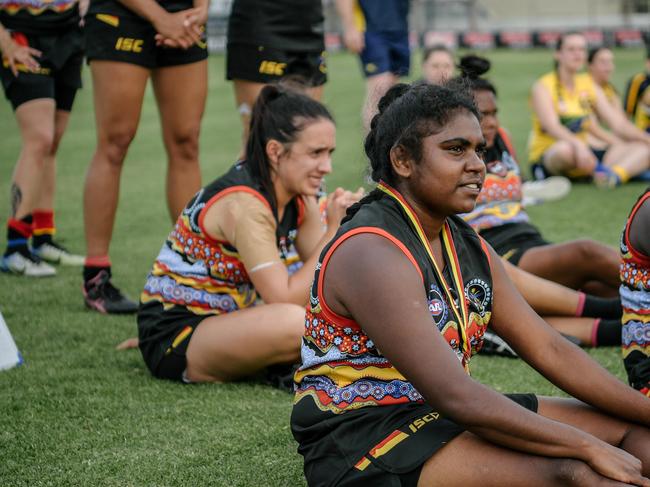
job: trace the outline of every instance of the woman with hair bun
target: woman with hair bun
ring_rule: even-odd
[[[273,364],[291,364],[298,360],[308,289],[318,254],[334,234],[345,211],[360,196],[338,188],[327,199],[327,226],[323,228],[316,198],[324,176],[331,172],[331,155],[335,147],[335,126],[331,115],[323,105],[303,94],[277,86],[265,86],[253,110],[245,160],[237,162],[227,173],[199,191],[182,212],[155,261],[142,293],[138,317],[139,347],[152,374],[157,377],[188,382],[225,382],[249,376]],[[294,245],[305,265],[290,276],[285,265],[289,249]],[[264,304],[255,304],[260,297]]]
[[[619,284],[618,269],[619,260],[616,250],[592,240],[584,239],[553,244],[544,239],[538,228],[531,223],[530,218],[522,206],[522,184],[518,162],[508,133],[499,123],[496,95],[497,90],[490,81],[482,77],[490,68],[489,60],[473,55],[463,57],[460,63],[462,74],[454,83],[469,87],[481,116],[481,129],[487,145],[485,155],[486,177],[474,209],[463,217],[494,249],[505,260],[525,271],[573,289],[589,289],[614,297]],[[579,337],[583,345],[616,345],[620,343],[620,304],[614,299],[618,313],[603,320],[572,319],[570,324],[566,317],[549,320],[564,333]],[[582,293],[582,299],[590,307],[599,299]]]
[[[311,290],[302,343],[302,364],[295,376],[297,390],[290,424],[305,463],[304,472],[309,486],[488,486],[627,485],[650,486],[650,428],[650,401],[605,371],[580,349],[561,337],[532,311],[511,284],[496,253],[456,214],[471,212],[483,183],[485,142],[471,95],[444,86],[397,84],[381,100],[364,145],[378,187],[349,210],[333,240],[322,250]],[[534,394],[502,395],[470,378],[471,357],[481,349],[483,332],[489,327],[499,334],[535,369],[576,399],[538,397]]]

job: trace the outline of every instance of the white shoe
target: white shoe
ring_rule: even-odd
[[[527,181],[522,184],[522,205],[529,206],[538,204],[549,201],[553,201],[561,199],[568,195],[571,189],[571,183],[568,178],[561,176],[552,176],[546,179],[535,181]]]
[[[483,345],[480,352],[485,355],[497,355],[512,358],[518,358],[517,353],[504,340],[494,333],[485,330],[483,337]]]
[[[84,256],[72,254],[63,247],[54,242],[50,243],[45,243],[32,249],[33,254],[34,254],[41,259],[48,262],[72,266],[83,266],[85,261]]]
[[[48,264],[35,258],[29,258],[24,256],[18,252],[15,252],[7,256],[4,256],[0,262],[0,270],[10,273],[23,275],[30,277],[48,277],[56,275],[56,269]]]

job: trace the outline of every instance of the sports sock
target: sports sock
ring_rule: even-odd
[[[32,229],[33,235],[32,239],[33,247],[38,247],[46,243],[52,243],[52,239],[56,231],[54,221],[54,210],[38,209],[33,211],[33,222]]]
[[[111,264],[109,256],[102,256],[100,257],[86,257],[83,270],[83,276],[84,282],[88,282],[96,276],[102,271],[105,270],[111,275]]]
[[[622,314],[622,309],[620,297],[606,298],[599,297],[579,292],[579,303],[576,312],[576,316],[581,317],[588,317],[612,319],[620,318]]]
[[[621,184],[623,184],[629,181],[630,177],[629,173],[623,168],[617,165],[613,165],[609,168],[617,175]]]
[[[12,218],[9,219],[7,223],[7,248],[4,255],[7,256],[13,253],[18,252],[28,258],[31,254],[28,245],[28,241],[32,233],[32,215],[28,215],[19,220]]]
[[[592,347],[603,346],[620,346],[622,341],[622,324],[620,318],[618,319],[611,319],[607,320],[597,319],[594,322],[592,330]]]

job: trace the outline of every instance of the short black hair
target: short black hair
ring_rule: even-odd
[[[370,163],[372,179],[377,182],[381,180],[393,185],[396,179],[390,159],[390,151],[397,146],[402,146],[416,163],[422,159],[422,139],[437,132],[458,112],[465,111],[481,119],[471,94],[467,88],[440,86],[419,82],[413,84],[400,83],[392,87],[379,101],[378,112],[372,119],[370,130],[365,140],[365,151]]]

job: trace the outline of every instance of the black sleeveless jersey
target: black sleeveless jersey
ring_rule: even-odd
[[[195,314],[222,314],[245,308],[254,304],[257,294],[237,251],[229,242],[214,239],[203,228],[203,218],[209,207],[221,198],[233,192],[247,192],[263,201],[275,215],[275,206],[271,198],[252,178],[245,162],[238,162],[224,175],[199,191],[182,212],[162,248],[147,279],[141,298],[142,303],[156,301],[168,308],[174,305],[183,307]],[[280,259],[285,263],[296,236],[304,208],[301,197],[296,197],[285,209],[282,220],[277,222],[276,239]]]
[[[423,398],[410,382],[379,351],[372,340],[354,320],[337,315],[327,305],[322,294],[323,278],[330,258],[336,248],[349,237],[361,233],[369,233],[379,235],[393,242],[415,266],[421,277],[431,316],[431,325],[437,327],[468,373],[470,357],[482,347],[483,334],[489,323],[492,307],[492,281],[487,249],[482,240],[461,218],[454,216],[448,217],[441,231],[441,241],[445,255],[444,270],[439,270],[434,262],[430,246],[415,213],[397,191],[384,185],[380,185],[382,193],[374,193],[377,198],[363,205],[342,224],[335,238],[324,248],[318,264],[307,310],[301,353],[302,365],[296,374],[297,392],[293,416],[318,410],[320,415],[330,413],[336,414],[365,407],[424,402]],[[303,417],[300,421],[306,424],[319,419]],[[399,287],[399,276],[394,276],[394,285]],[[390,270],[386,270],[387,279],[391,279]],[[346,377],[342,384],[337,378]],[[316,408],[311,408],[312,401],[316,403]],[[406,326],[403,333],[410,333]]]
[[[324,48],[324,18],[321,0],[234,0],[228,26],[228,43],[263,46],[271,48],[297,52],[322,52]]]

